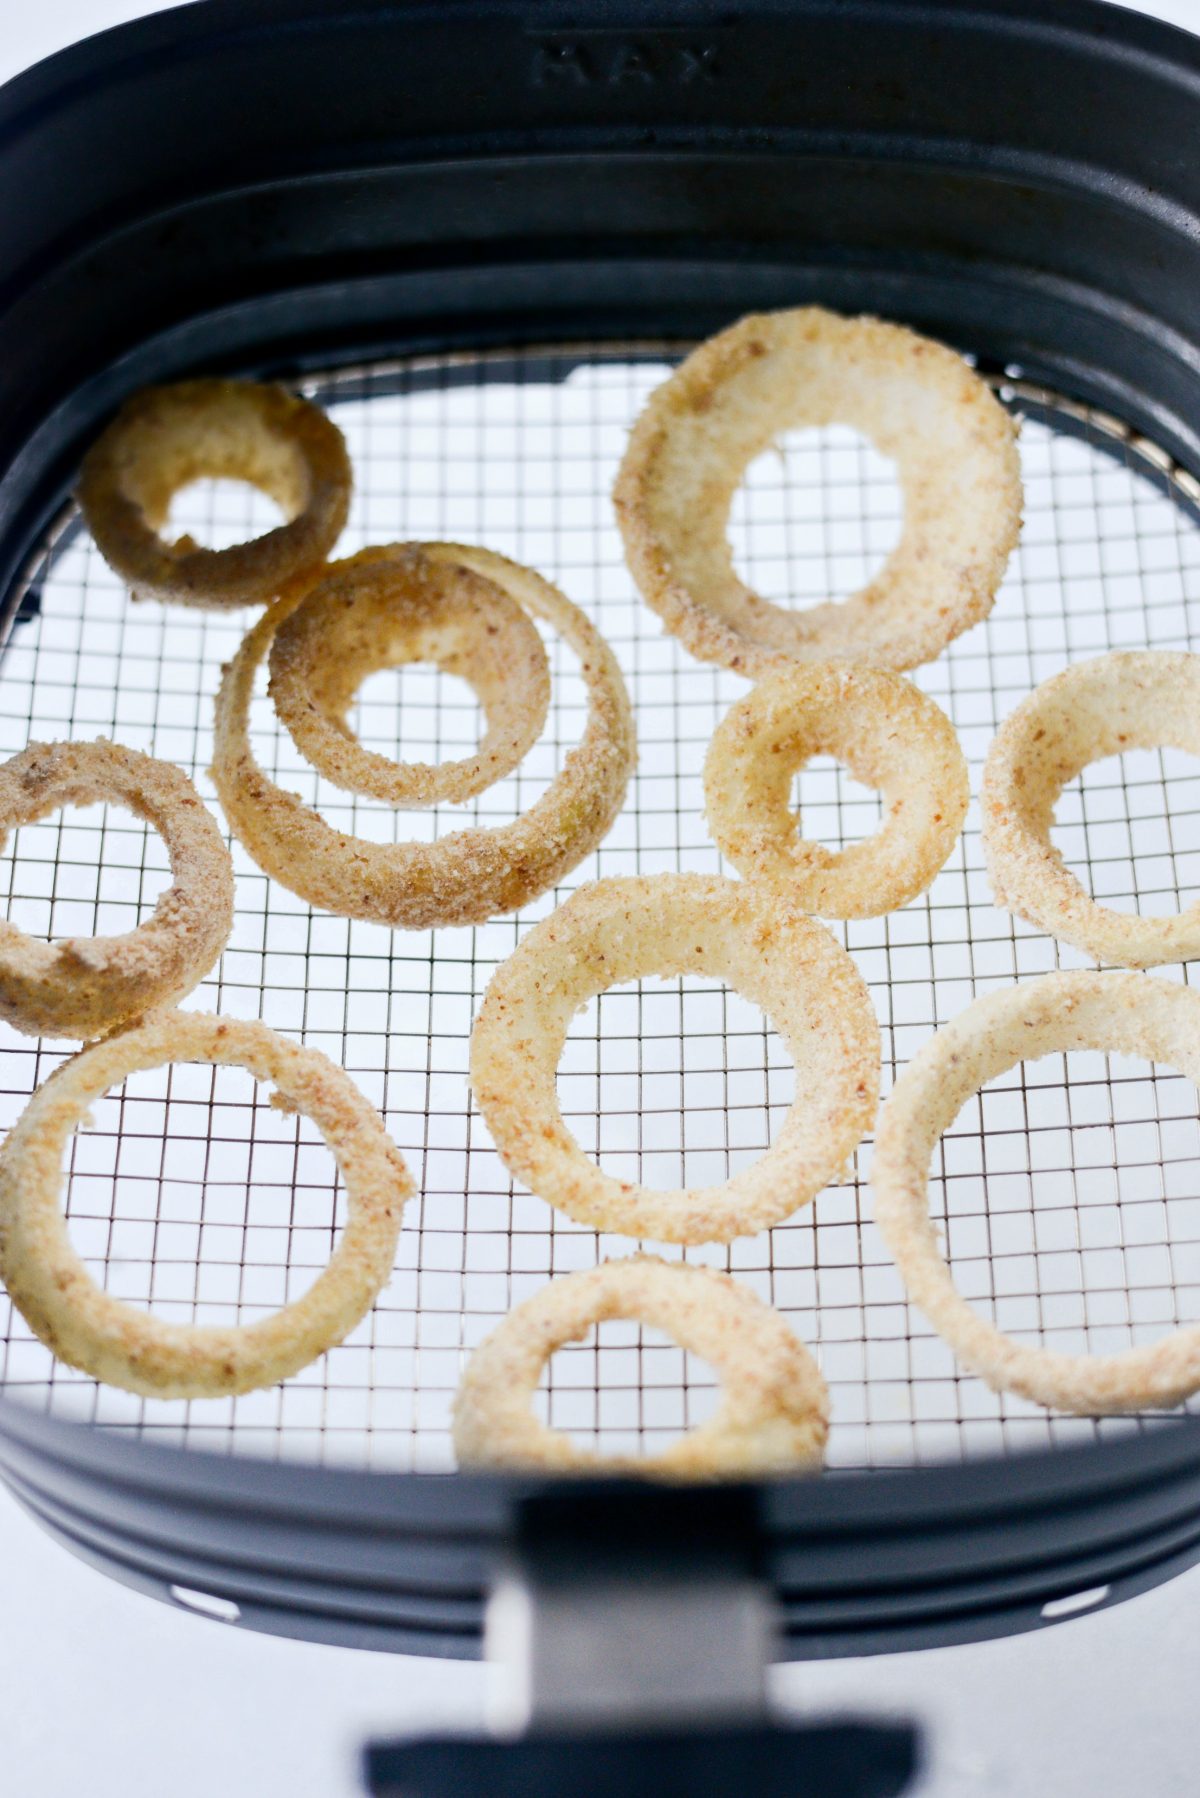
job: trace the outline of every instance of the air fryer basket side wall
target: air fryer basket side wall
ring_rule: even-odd
[[[1200,98],[1200,45],[1186,34],[1082,0],[907,5],[904,0],[766,0],[725,10],[671,0],[584,4],[561,29],[537,4],[416,3],[345,9],[327,0],[208,0],[87,41],[18,79],[0,98],[0,146],[9,198],[0,230],[0,586],[67,479],[82,442],[128,387],[199,365],[283,367],[338,352],[504,340],[705,330],[742,309],[805,297],[897,315],[1119,411],[1194,469],[1200,461],[1200,355],[1194,299],[1200,274],[1200,164],[1188,152]]]
[[[9,201],[0,224],[0,592],[61,499],[82,445],[130,387],[201,367],[280,371],[380,350],[707,330],[748,307],[810,300],[897,316],[1121,413],[1195,471],[1200,463],[1200,168],[1189,151],[1200,115],[1200,47],[1193,38],[1081,0],[911,6],[903,0],[798,0],[731,7],[585,3],[559,28],[538,5],[418,4],[345,9],[326,0],[213,0],[93,39],[29,73],[0,95],[0,155]],[[476,1648],[486,1574],[525,1504],[540,1495],[570,1507],[579,1495],[528,1481],[373,1475],[233,1463],[113,1439],[0,1405],[0,1469],[22,1501],[74,1549],[148,1591],[191,1585],[236,1601],[246,1622],[315,1638],[456,1654]],[[763,1487],[747,1512],[783,1602],[791,1654],[855,1653],[962,1639],[1035,1625],[1048,1598],[1105,1584],[1118,1599],[1200,1555],[1200,1423],[1145,1438],[1003,1464]],[[704,1494],[678,1494],[678,1503],[703,1527]]]

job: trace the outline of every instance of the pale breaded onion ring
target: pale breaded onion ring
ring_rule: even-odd
[[[279,716],[308,762],[342,789],[383,799],[395,806],[421,806],[469,799],[514,769],[542,733],[550,698],[549,666],[544,644],[528,613],[497,582],[466,566],[430,560],[416,544],[369,561],[350,561],[332,569],[278,628],[271,643],[269,691]],[[470,682],[484,710],[488,727],[473,756],[439,764],[399,764],[362,747],[349,731],[344,716],[359,685],[368,672],[421,660]]]
[[[989,750],[981,790],[982,845],[996,903],[1100,961],[1140,968],[1200,956],[1200,902],[1173,916],[1142,916],[1102,906],[1087,893],[1050,840],[1055,805],[1064,787],[1092,762],[1130,749],[1169,746],[1200,755],[1200,657],[1183,652],[1139,651],[1112,653],[1072,665],[1034,690],[1003,723]]]
[[[1200,1083],[1200,994],[1183,986],[1136,974],[1079,971],[1054,974],[985,995],[937,1032],[903,1072],[879,1113],[871,1173],[877,1223],[912,1300],[963,1363],[996,1391],[1010,1390],[1044,1406],[1089,1415],[1175,1404],[1200,1387],[1200,1325],[1181,1329],[1147,1346],[1109,1355],[1070,1355],[1015,1342],[975,1311],[957,1291],[929,1214],[927,1188],[931,1158],[939,1138],[974,1093],[1022,1061],[1071,1050],[1098,1050],[1163,1062]]]
[[[613,493],[628,564],[642,596],[693,655],[754,678],[787,661],[844,658],[902,671],[934,659],[952,639],[989,613],[1020,527],[1022,488],[1013,420],[957,353],[901,327],[868,317],[846,318],[812,307],[750,316],[700,345],[652,395],[633,428]],[[856,427],[896,464],[906,506],[902,536],[877,577],[849,599],[793,612],[760,598],[736,574],[726,532],[731,503],[748,464],[788,429],[836,423]]]
[[[857,967],[829,932],[778,894],[718,877],[668,874],[604,880],[582,889],[532,929],[490,982],[472,1034],[470,1083],[505,1167],[539,1196],[581,1223],[640,1239],[692,1244],[750,1235],[783,1221],[840,1174],[871,1124],[878,1098],[880,1038],[872,1003]],[[564,1123],[557,1098],[556,1070],[571,1019],[595,994],[641,976],[718,975],[765,1012],[795,1060],[797,1095],[775,1140],[759,1159],[718,1187],[658,1191],[611,1177],[586,1156]]]
[[[103,739],[90,742],[34,743],[0,766],[0,843],[11,828],[39,820],[66,804],[120,803],[153,825],[167,847],[173,880],[143,924],[121,935],[39,942],[8,921],[0,921],[0,1015],[24,1033],[86,1040],[106,1033],[156,1007],[169,1004],[191,991],[217,960],[233,926],[234,887],[232,863],[220,831],[190,780],[178,768]]]
[[[833,663],[796,665],[767,676],[732,707],[715,732],[705,762],[704,783],[708,824],[719,849],[745,878],[783,887],[806,912],[838,919],[881,916],[900,907],[927,888],[957,842],[969,801],[968,770],[954,728],[936,703],[896,673],[867,667]],[[877,832],[837,853],[802,837],[790,801],[794,772],[816,753],[836,756],[857,780],[882,792],[888,809]]]
[[[104,561],[130,585],[133,596],[208,608],[228,608],[267,602],[319,570],[345,525],[353,482],[343,434],[319,408],[277,386],[225,379],[197,379],[141,391],[130,397],[84,459],[75,494]],[[289,521],[252,540],[220,550],[203,548],[187,535],[172,544],[160,537],[175,492],[203,477],[240,479],[253,484],[276,502]]]
[[[313,905],[344,915],[412,929],[476,923],[515,909],[550,888],[601,841],[620,810],[636,754],[632,714],[618,663],[593,625],[563,594],[534,572],[487,550],[452,544],[424,544],[423,553],[433,561],[466,566],[498,584],[535,617],[548,621],[577,654],[589,697],[589,718],[581,743],[569,753],[556,779],[529,811],[508,826],[458,831],[437,841],[382,845],[332,829],[313,808],[273,783],[255,761],[247,733],[255,673],[277,627],[296,602],[287,598],[268,611],[249,633],[225,673],[217,698],[212,775],[229,824],[263,871]]]
[[[0,1150],[0,1272],[11,1299],[35,1333],[59,1358],[100,1380],[149,1397],[194,1398],[238,1394],[280,1382],[344,1339],[369,1309],[391,1273],[404,1202],[414,1189],[403,1161],[374,1109],[341,1069],[317,1051],[296,1046],[260,1023],[196,1013],[162,1012],[134,1029],[78,1052],[36,1090]],[[329,1264],[304,1295],[262,1320],[239,1328],[172,1324],[109,1295],[93,1281],[72,1245],[60,1203],[65,1146],[95,1099],[133,1072],[184,1060],[240,1067],[277,1087],[270,1103],[303,1113],[316,1124],[336,1160],[346,1187],[347,1222]]]
[[[640,1255],[558,1278],[514,1309],[474,1352],[461,1381],[454,1408],[453,1437],[460,1467],[526,1467],[684,1479],[744,1477],[820,1466],[828,1428],[829,1400],[826,1384],[812,1356],[777,1313],[725,1273]],[[714,1415],[656,1455],[603,1456],[536,1420],[529,1405],[542,1371],[554,1352],[607,1319],[631,1319],[666,1332],[681,1347],[708,1360],[722,1380],[722,1401]]]

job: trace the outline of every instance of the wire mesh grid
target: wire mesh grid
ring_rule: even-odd
[[[577,1226],[509,1181],[470,1102],[466,1074],[470,1025],[491,973],[534,919],[595,876],[721,867],[702,820],[700,768],[713,727],[744,683],[691,660],[640,603],[624,568],[608,495],[629,423],[666,368],[667,348],[601,347],[378,364],[312,382],[350,441],[357,493],[342,547],[421,536],[480,541],[539,567],[594,617],[622,663],[636,711],[641,759],[624,812],[605,842],[554,895],[483,927],[412,934],[320,914],[266,878],[234,841],[238,920],[223,959],[186,1004],[264,1020],[337,1059],[381,1110],[421,1189],[407,1208],[393,1280],[350,1339],[281,1387],[233,1400],[150,1402],[96,1383],[53,1360],[1,1297],[3,1390],[33,1405],[156,1439],[240,1452],[425,1470],[451,1467],[450,1405],[465,1356],[511,1307],[551,1278],[636,1246]],[[965,1108],[936,1161],[930,1196],[961,1288],[1007,1331],[1065,1350],[1115,1350],[1200,1318],[1200,1132],[1195,1089],[1167,1069],[1075,1054],[1019,1067]],[[299,1294],[329,1257],[341,1208],[331,1157],[306,1121],[282,1115],[241,1072],[181,1065],[135,1077],[100,1103],[69,1149],[65,1195],[71,1235],[94,1277],[117,1295],[179,1321],[247,1322]],[[1200,537],[1194,483],[1117,423],[1014,380],[1000,390],[1024,416],[1025,532],[992,616],[914,677],[954,718],[974,785],[995,726],[1032,687],[1070,661],[1121,646],[1189,648],[1200,617]],[[818,1356],[832,1392],[831,1463],[858,1468],[960,1458],[1129,1426],[1049,1415],[966,1376],[905,1297],[870,1219],[867,1143],[851,1177],[773,1231],[723,1247],[652,1250],[726,1268],[782,1312]],[[567,1124],[610,1172],[661,1185],[716,1182],[763,1151],[793,1096],[791,1064],[759,1012],[714,982],[690,978],[613,990],[586,1008],[572,1029],[558,1079]],[[212,694],[247,619],[131,602],[74,518],[41,550],[0,670],[0,752],[40,740],[108,735],[185,767],[219,817],[210,778]],[[883,1029],[884,1089],[929,1033],[983,990],[1083,960],[992,906],[973,807],[961,842],[928,893],[891,917],[834,926],[869,983]],[[801,604],[854,590],[897,536],[901,506],[891,467],[851,431],[794,433],[748,471],[731,527],[741,570],[768,596]],[[1111,905],[1173,911],[1200,894],[1200,772],[1184,755],[1136,752],[1094,766],[1062,796],[1056,839],[1088,888]],[[125,930],[146,916],[170,877],[159,838],[119,808],[95,806],[14,831],[0,862],[0,896],[15,923],[42,936]],[[650,1331],[617,1322],[553,1358],[539,1401],[544,1417],[604,1450],[653,1449],[712,1409],[713,1373]],[[328,786],[301,760],[260,694],[252,734],[262,764],[343,828],[381,841],[509,820],[543,792],[583,725],[586,695],[568,651],[549,640],[555,692],[546,730],[519,769],[469,805],[401,815]],[[450,677],[416,665],[368,677],[350,720],[366,745],[402,759],[446,760],[479,739],[475,695]],[[840,848],[876,827],[878,801],[823,759],[796,781],[805,833]],[[215,546],[254,534],[273,521],[270,504],[240,485],[205,483],[180,496],[172,520]],[[71,1047],[38,1043],[0,1027],[0,1125]]]

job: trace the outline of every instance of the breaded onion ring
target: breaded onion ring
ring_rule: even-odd
[[[968,770],[953,726],[935,702],[894,672],[844,664],[812,664],[784,669],[764,678],[730,710],[714,734],[705,763],[704,780],[708,826],[722,852],[745,878],[780,886],[805,910],[832,919],[876,917],[898,909],[929,886],[956,843],[969,802]],[[873,836],[838,853],[799,836],[799,821],[790,804],[793,773],[817,753],[836,756],[857,780],[880,791],[888,803],[887,815]]]
[[[1175,916],[1140,916],[1103,907],[1088,895],[1050,840],[1055,805],[1064,787],[1092,762],[1130,749],[1168,746],[1200,754],[1200,657],[1180,651],[1117,652],[1072,665],[1034,690],[1001,725],[987,757],[981,791],[982,845],[996,903],[1102,962],[1142,967],[1200,956],[1200,901]]]
[[[751,1235],[781,1222],[839,1175],[872,1123],[878,1096],[880,1045],[878,1026],[866,987],[854,963],[829,932],[776,893],[714,876],[665,875],[604,880],[582,889],[532,929],[492,978],[477,1018],[471,1044],[471,1083],[504,1165],[531,1190],[581,1223],[635,1238],[691,1244]],[[593,996],[617,984],[648,975],[674,976],[689,973],[716,975],[765,1012],[794,1058],[797,1095],[777,1137],[762,1157],[716,1188],[654,1190],[607,1175],[585,1154],[562,1120],[556,1089],[556,1070],[571,1019]]]
[[[1163,1062],[1200,1083],[1200,994],[1182,986],[1136,974],[1078,971],[1054,974],[984,996],[936,1033],[901,1075],[879,1114],[871,1174],[877,1222],[912,1300],[965,1365],[996,1391],[1011,1390],[1042,1405],[1088,1415],[1176,1404],[1200,1387],[1200,1326],[1190,1326],[1149,1345],[1110,1355],[1068,1355],[1014,1342],[976,1312],[957,1292],[928,1211],[927,1182],[934,1147],[969,1097],[1020,1062],[1070,1050],[1098,1050]]]
[[[540,736],[549,706],[550,674],[544,643],[527,612],[498,583],[463,565],[433,561],[414,544],[378,559],[339,564],[313,589],[275,632],[269,656],[271,698],[298,749],[316,769],[345,790],[382,799],[398,807],[467,800],[513,770]],[[360,746],[344,720],[360,681],[371,671],[423,660],[470,682],[486,714],[487,730],[473,756],[437,765],[399,764]]]
[[[376,1112],[341,1069],[315,1050],[300,1048],[261,1024],[198,1013],[164,1012],[130,1031],[85,1049],[60,1067],[36,1090],[0,1150],[0,1274],[14,1303],[34,1332],[59,1358],[100,1380],[149,1397],[190,1398],[231,1395],[274,1384],[294,1373],[344,1338],[366,1313],[391,1273],[404,1202],[413,1189],[404,1163]],[[338,1163],[346,1188],[347,1222],[328,1266],[304,1295],[263,1320],[239,1328],[170,1324],[108,1294],[94,1283],[71,1243],[60,1202],[64,1148],[95,1099],[133,1072],[183,1060],[242,1067],[277,1086],[271,1104],[302,1113],[316,1124]]]
[[[550,888],[601,841],[620,810],[636,754],[632,714],[618,663],[590,621],[543,577],[488,550],[450,544],[424,544],[421,551],[430,561],[466,567],[496,582],[533,616],[547,620],[576,652],[589,693],[589,719],[581,742],[567,757],[555,781],[527,813],[506,827],[466,829],[435,841],[382,845],[336,831],[298,797],[277,787],[255,761],[247,734],[255,673],[275,631],[296,601],[283,599],[252,628],[225,673],[217,698],[212,775],[230,826],[260,868],[311,904],[340,914],[412,929],[476,923],[515,909]]]
[[[189,779],[175,767],[101,738],[93,742],[33,743],[0,767],[0,844],[11,828],[41,819],[64,805],[111,802],[123,805],[154,826],[167,847],[173,879],[148,919],[124,935],[43,942],[30,937],[9,921],[0,921],[0,1016],[25,1033],[87,1040],[104,1034],[158,1006],[172,1003],[192,990],[215,963],[232,929],[234,892],[232,862],[217,825]]]
[[[776,1312],[727,1275],[704,1268],[639,1256],[558,1278],[515,1308],[472,1354],[455,1401],[453,1428],[455,1449],[462,1467],[548,1467],[559,1471],[618,1472],[677,1479],[742,1477],[820,1466],[830,1415],[827,1387],[811,1355]],[[722,1401],[714,1416],[656,1455],[605,1457],[536,1420],[529,1405],[542,1371],[556,1349],[585,1337],[592,1325],[614,1318],[635,1320],[668,1333],[679,1346],[707,1359],[722,1379]]]
[[[934,659],[952,639],[989,613],[1020,527],[1022,489],[1014,423],[983,381],[950,349],[901,327],[868,317],[848,319],[814,307],[750,316],[699,346],[653,394],[634,426],[613,494],[629,567],[645,600],[693,655],[754,678],[786,662],[839,657],[903,671]],[[851,598],[793,612],[770,603],[749,589],[735,572],[726,531],[731,504],[748,464],[788,429],[838,422],[857,428],[896,464],[905,502],[904,532],[879,574]]]
[[[207,608],[228,608],[267,602],[319,570],[345,525],[353,482],[343,434],[319,408],[277,386],[223,379],[197,379],[137,392],[127,401],[84,459],[75,494],[104,561],[130,585],[134,599],[149,598]],[[219,551],[201,547],[187,534],[171,544],[160,536],[175,492],[203,477],[240,479],[253,484],[276,502],[289,522],[251,540]]]

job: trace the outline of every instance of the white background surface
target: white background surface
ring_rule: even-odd
[[[482,1709],[482,1672],[473,1666],[369,1655],[278,1641],[193,1618],[132,1594],[72,1560],[0,1493],[0,1791],[49,1797],[130,1798],[161,1791],[174,1797],[343,1798],[356,1791],[356,1748],[371,1731],[476,1725]],[[779,1669],[777,1696],[790,1707],[918,1714],[929,1726],[935,1764],[924,1798],[1053,1794],[1058,1798],[1184,1798],[1200,1789],[1194,1718],[1200,1671],[1200,1570],[1118,1609],[1005,1642],[871,1661]],[[136,0],[0,0],[0,79],[86,33],[155,9]],[[1200,0],[1159,0],[1141,9],[1200,30]]]

